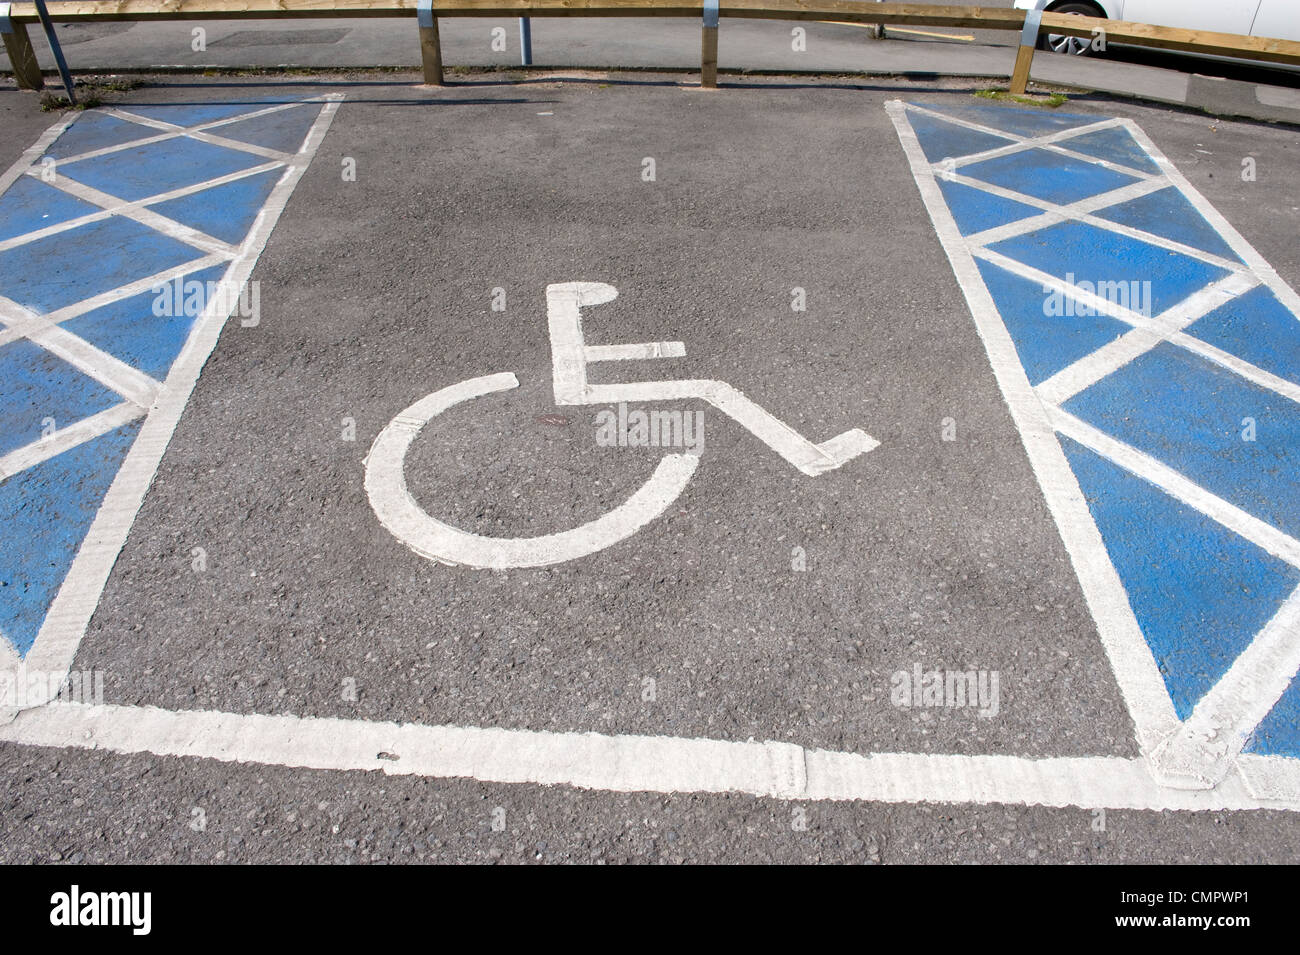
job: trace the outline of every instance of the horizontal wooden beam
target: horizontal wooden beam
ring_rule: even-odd
[[[53,21],[184,20],[385,17],[415,17],[416,0],[64,0],[49,6]],[[816,20],[1000,30],[1021,30],[1025,11],[1007,8],[906,3],[863,3],[858,0],[719,0],[719,14],[724,17],[805,21]],[[1107,42],[1300,65],[1300,42],[1199,31],[1044,12],[1041,31],[1090,38],[1094,29],[1104,29]],[[433,0],[437,17],[701,17],[703,9],[699,0]],[[14,2],[10,14],[15,22],[35,22],[38,18],[33,2]]]
[[[1103,31],[1107,43],[1127,44],[1212,55],[1294,64],[1300,64],[1300,42],[1278,39],[1194,30],[1047,12],[1042,15],[1041,32],[1092,38],[1094,29]]]
[[[415,16],[416,0],[64,0],[49,7],[52,21],[180,20],[195,19],[252,19]],[[864,4],[858,0],[720,0],[720,15],[744,18],[860,22],[1019,30],[1023,24],[1024,12],[1012,9],[901,3]],[[435,15],[442,17],[702,17],[702,2],[689,0],[434,0]],[[14,2],[11,8],[12,19],[19,21],[37,20],[34,2]]]

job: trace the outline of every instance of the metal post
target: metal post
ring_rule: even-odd
[[[519,17],[519,27],[521,50],[521,62],[523,66],[532,66],[532,58],[531,22],[529,17]]]
[[[43,29],[56,61],[57,67],[70,104],[74,106],[76,102],[73,83],[52,22],[50,20],[45,0],[35,0],[35,4]]]

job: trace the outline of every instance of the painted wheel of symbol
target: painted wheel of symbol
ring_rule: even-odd
[[[661,459],[652,475],[627,501],[597,519],[570,530],[532,538],[495,538],[470,533],[434,519],[414,500],[406,485],[405,462],[410,445],[429,422],[450,408],[469,400],[518,387],[518,380],[510,372],[466,380],[430,394],[396,415],[377,437],[366,460],[365,486],[373,510],[385,528],[417,554],[446,564],[495,569],[544,566],[576,559],[599,551],[631,536],[659,515],[681,494],[698,465],[698,456],[672,453]]]

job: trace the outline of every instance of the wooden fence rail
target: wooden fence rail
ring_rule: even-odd
[[[425,82],[440,86],[443,78],[437,19],[449,17],[674,17],[706,20],[711,5],[718,17],[952,27],[1022,32],[1028,14],[1016,9],[969,6],[936,6],[907,3],[864,3],[859,0],[715,0],[565,0],[433,0],[431,11],[427,5],[419,33]],[[420,0],[65,0],[49,7],[50,20],[57,22],[378,17],[418,17]],[[1107,42],[1300,65],[1300,42],[1191,30],[1044,12],[1037,31],[1090,38],[1102,31]],[[33,2],[10,3],[7,22],[0,11],[0,30],[19,88],[38,89],[43,84],[26,26],[40,19]],[[702,25],[702,86],[716,86],[717,26]],[[1019,46],[1010,83],[1012,92],[1024,93],[1032,63],[1033,44]]]

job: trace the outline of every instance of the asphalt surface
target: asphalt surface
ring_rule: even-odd
[[[195,389],[73,664],[107,673],[106,703],[545,730],[775,740],[840,751],[1135,757],[1134,733],[1073,572],[884,109],[884,101],[970,102],[970,84],[752,79],[707,93],[680,75],[607,75],[520,83],[470,76],[442,90],[345,75],[298,81],[157,79],[117,98],[126,107],[340,91],[347,97],[256,266],[263,320],[255,329],[229,322]],[[2,861],[379,861],[1298,862],[1300,819],[1287,812],[1192,813],[1111,811],[1101,833],[1090,810],[1014,806],[809,804],[807,831],[792,829],[792,803],[739,795],[623,794],[0,745],[0,857]],[[454,409],[416,441],[408,465],[414,497],[443,520],[484,534],[530,536],[572,527],[609,509],[645,480],[659,452],[595,447],[595,408],[553,406],[544,287],[575,280],[611,282],[621,295],[584,315],[589,343],[683,340],[686,358],[594,367],[597,381],[692,377],[725,379],[815,441],[860,426],[882,442],[877,450],[817,479],[803,476],[723,415],[702,404],[706,442],[697,476],[665,517],[600,555],[544,569],[491,571],[439,566],[406,550],[375,519],[362,484],[364,456],[394,414],[425,394],[468,377],[513,370],[521,388]],[[1300,275],[1296,131],[1083,97],[1070,108],[1133,118],[1292,285]],[[891,706],[889,674],[914,666],[999,671],[1002,693],[998,717]],[[28,95],[0,95],[6,166],[52,122]],[[1244,155],[1257,157],[1259,182],[1238,177]],[[793,287],[807,290],[808,311],[790,310]],[[207,552],[207,570],[192,570],[192,548]],[[506,311],[491,310],[494,288],[506,289]],[[506,831],[491,829],[495,807],[506,808]],[[645,157],[655,158],[656,181],[641,178]]]

